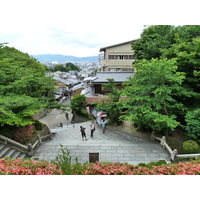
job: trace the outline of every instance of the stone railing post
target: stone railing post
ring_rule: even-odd
[[[178,152],[177,149],[174,149],[172,155],[171,154],[171,159],[173,162],[177,161],[178,157],[177,159]]]
[[[164,148],[165,148],[166,138],[164,135],[161,139],[160,145]]]
[[[156,132],[152,131],[151,136],[151,140],[154,141],[156,140],[153,138],[155,138],[154,133]]]
[[[53,139],[53,135],[52,135],[51,131],[48,131],[49,138],[52,139]]]
[[[28,149],[28,156],[32,156],[33,154],[33,147],[31,143],[29,143],[27,147]]]
[[[37,138],[39,142],[39,146],[40,145],[42,144],[42,140],[39,134],[37,134]]]

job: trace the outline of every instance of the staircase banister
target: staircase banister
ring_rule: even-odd
[[[17,146],[26,150],[28,150],[28,147],[17,142],[13,140],[2,135],[0,135],[0,139],[4,140],[4,141],[12,144]]]

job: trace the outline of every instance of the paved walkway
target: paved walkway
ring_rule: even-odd
[[[102,128],[96,125],[96,129],[93,138],[90,137],[90,128],[89,126],[90,122],[86,122],[72,125],[73,124],[64,125],[62,129],[61,127],[53,129],[52,125],[59,121],[61,122],[65,120],[64,114],[59,114],[59,111],[54,110],[46,116],[39,121],[41,121],[46,124],[50,127],[51,131],[56,133],[53,139],[45,142],[38,148],[36,152],[32,158],[37,158],[49,161],[54,160],[60,151],[60,144],[64,145],[70,150],[70,154],[73,158],[72,161],[74,161],[77,156],[79,162],[82,163],[89,162],[89,153],[99,153],[99,162],[117,162],[134,164],[143,163],[147,163],[162,160],[170,161],[169,155],[167,151],[161,147],[159,143],[139,138],[131,134],[121,132],[112,130],[108,128],[105,133],[102,133]],[[82,141],[80,130],[80,124],[86,128],[87,141]]]

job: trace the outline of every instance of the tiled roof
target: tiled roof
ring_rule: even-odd
[[[93,104],[96,103],[101,103],[103,101],[106,103],[110,102],[109,101],[109,97],[107,96],[103,97],[86,97],[86,101],[87,105]]]
[[[79,81],[78,80],[70,79],[63,79],[59,77],[55,77],[54,75],[53,79],[55,79],[55,80],[65,84],[67,85],[71,85],[69,84],[73,85],[77,84]]]
[[[114,82],[119,83],[121,83],[127,81],[128,78],[134,76],[133,72],[99,72],[96,74],[97,78],[98,79],[93,80],[92,83],[105,83],[109,81],[106,79],[114,79]]]
[[[136,40],[133,40],[121,43],[113,45],[112,45],[105,47],[100,48],[100,52],[105,51],[105,49],[113,47],[118,46],[129,43],[135,42],[135,41],[139,39],[134,39]]]
[[[103,97],[86,97],[86,101],[87,105],[90,105],[96,103],[101,103],[103,101],[105,103],[109,103],[110,102],[109,99],[111,97],[105,96]],[[124,100],[128,99],[126,98],[128,97],[123,96],[119,98],[119,101]]]

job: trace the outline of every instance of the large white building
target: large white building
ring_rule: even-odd
[[[137,40],[132,40],[127,42],[126,42],[101,48],[100,49],[100,53],[101,51],[100,57],[101,71],[112,71],[110,72],[119,71],[134,71],[133,68],[133,64],[132,64],[134,60],[132,46],[131,48],[131,43],[132,43]]]

